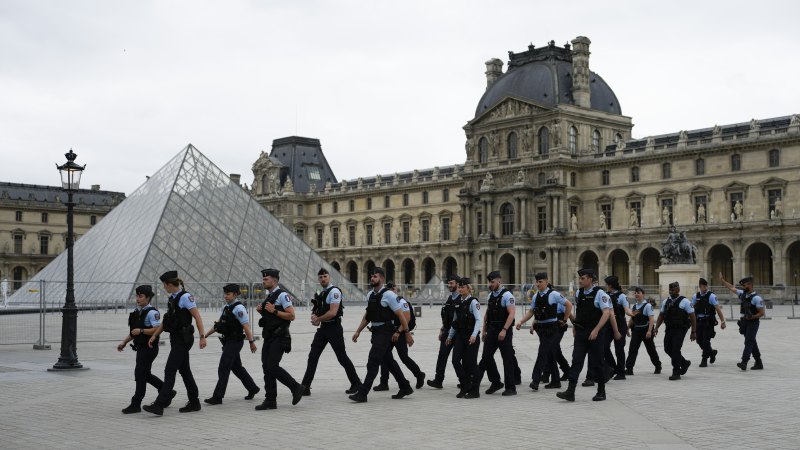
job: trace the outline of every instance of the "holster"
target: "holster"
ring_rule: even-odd
[[[195,330],[193,325],[189,325],[187,326],[181,327],[179,331],[179,335],[183,343],[187,345],[191,345],[193,343],[194,335]]]
[[[741,319],[740,319],[736,321],[739,329],[739,333],[742,335],[746,334],[745,333],[745,321]]]

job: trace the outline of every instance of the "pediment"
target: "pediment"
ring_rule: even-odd
[[[552,108],[537,104],[533,102],[512,96],[507,96],[493,107],[486,110],[479,116],[470,123],[475,124],[483,122],[491,122],[508,119],[522,117],[529,117],[541,113],[550,111]]]

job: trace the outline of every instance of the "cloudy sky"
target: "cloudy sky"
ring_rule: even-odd
[[[636,137],[800,113],[800,32],[796,31],[800,5],[797,1],[506,1],[243,1],[57,1],[1,0],[0,13],[0,181],[56,185],[59,179],[55,167],[71,147],[87,167],[82,185],[130,193],[186,144],[191,142],[227,173],[241,173],[243,182],[252,183],[251,166],[261,151],[269,151],[273,139],[297,134],[319,139],[338,179],[461,163],[465,159],[463,125],[470,119],[485,88],[484,62],[495,56],[507,61],[507,50],[524,51],[529,43],[542,47],[551,39],[560,45],[582,34],[592,39],[590,67],[614,88],[624,114],[633,117]]]

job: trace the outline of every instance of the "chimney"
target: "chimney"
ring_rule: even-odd
[[[229,175],[230,179],[233,184],[240,185],[240,181],[241,175],[239,174],[233,174],[233,173]]]
[[[98,184],[94,184],[96,185],[91,185],[91,190],[94,191],[99,191],[100,189],[100,185]]]
[[[496,79],[500,77],[504,73],[502,72],[503,62],[499,59],[493,58],[485,63],[486,66],[487,88],[493,84]]]
[[[591,108],[589,58],[590,54],[589,47],[591,42],[587,37],[579,36],[570,42],[573,44],[572,55],[572,63],[573,67],[572,82],[572,94],[575,104],[580,107]]]

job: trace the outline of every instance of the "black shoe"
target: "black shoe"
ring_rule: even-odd
[[[717,350],[712,350],[709,362],[711,363],[709,364],[714,364],[715,360],[716,360],[716,356],[718,352]]]
[[[662,370],[661,366],[657,366],[654,371],[654,374],[661,374],[661,370]]]
[[[160,416],[162,417],[164,408],[160,405],[154,402],[153,404],[143,406],[142,409],[147,412]]]
[[[304,396],[309,396],[311,395],[311,391],[309,386],[305,386],[304,390],[302,394]]]
[[[623,373],[619,374],[618,374],[612,378],[614,379],[612,380],[624,380],[626,379],[626,375]]]
[[[530,388],[534,391],[538,391],[539,387],[539,383],[532,381],[529,385]]]
[[[581,386],[586,387],[591,387],[595,385],[595,383],[593,380],[587,379],[581,384]]]
[[[458,395],[457,393],[456,398],[463,398],[466,396],[467,392],[466,390],[462,389],[460,389]]]
[[[249,400],[253,399],[255,395],[259,392],[260,392],[260,388],[257,387],[253,390],[248,391],[248,395],[244,397],[245,400]]]
[[[363,395],[358,393],[354,393],[354,394],[348,396],[349,399],[357,403],[363,403],[368,401],[366,395]]]
[[[442,382],[437,380],[428,380],[427,383],[428,386],[434,388],[438,389],[442,389],[443,387]]]
[[[681,378],[681,374],[679,373],[673,373],[669,378],[669,380],[680,380]]]
[[[212,397],[204,399],[204,402],[210,405],[217,405],[222,404],[222,400],[221,398],[213,397],[212,395]]]
[[[604,384],[598,384],[598,389],[596,395],[591,399],[594,401],[602,401],[606,400],[606,397]]]
[[[401,387],[397,394],[392,395],[391,398],[394,399],[401,399],[408,395],[409,395],[413,394],[414,390],[412,389],[410,385],[409,385],[405,387]]]
[[[485,391],[485,394],[490,395],[498,391],[504,387],[504,383],[492,383],[490,387]]]
[[[560,378],[560,381],[568,381],[569,377],[568,373],[569,369],[565,370]]]
[[[681,375],[685,375],[687,372],[691,364],[691,361],[687,360],[685,366],[682,367],[680,373]]]
[[[746,371],[747,369],[747,365],[746,361],[743,361],[736,364],[742,371]]]
[[[503,391],[501,395],[504,396],[513,396],[517,395],[517,393],[516,389],[507,389]]]
[[[122,408],[122,413],[125,414],[130,414],[137,413],[141,412],[141,405],[132,403],[130,405],[123,409]]]
[[[268,400],[270,399],[266,399],[259,405],[255,406],[254,410],[266,410],[277,409],[276,399]]]
[[[634,374],[632,369],[626,369],[625,372],[626,375],[633,376]]]
[[[471,399],[480,398],[480,393],[478,389],[476,389],[466,392],[463,398],[467,399]]]
[[[388,383],[381,383],[373,387],[373,391],[388,391],[389,389]]]
[[[568,401],[574,402],[575,398],[574,394],[575,394],[576,382],[570,382],[566,391],[558,392],[556,394],[557,397]]]
[[[172,390],[170,394],[169,398],[165,403],[163,407],[164,408],[166,408],[170,406],[172,401],[176,396],[177,395],[177,391],[176,390]]]
[[[417,382],[416,383],[416,389],[419,389],[424,386],[425,382],[425,378],[426,374],[422,371],[416,378]]]
[[[179,408],[179,412],[182,413],[194,412],[202,410],[201,409],[201,405],[198,398],[198,400],[191,401],[191,400],[183,407]]]
[[[349,389],[344,392],[347,394],[354,394],[358,392],[360,388],[360,384],[352,384]]]
[[[701,364],[700,362],[699,367],[708,367],[707,358],[702,358],[701,360]]]
[[[548,374],[543,374],[540,381],[546,384],[550,382],[550,375]]]
[[[544,386],[545,389],[552,389],[561,388],[562,386],[560,382],[561,381],[553,381]]]
[[[293,393],[292,400],[292,405],[296,405],[301,400],[305,393],[307,388],[303,385],[302,384],[298,384],[292,392]],[[310,396],[310,392],[309,390],[309,394]]]
[[[515,381],[515,385],[517,385],[517,386],[522,384],[521,376],[520,378],[516,378]]]
[[[756,360],[754,364],[750,369],[753,370],[763,370],[764,368],[761,360]]]

